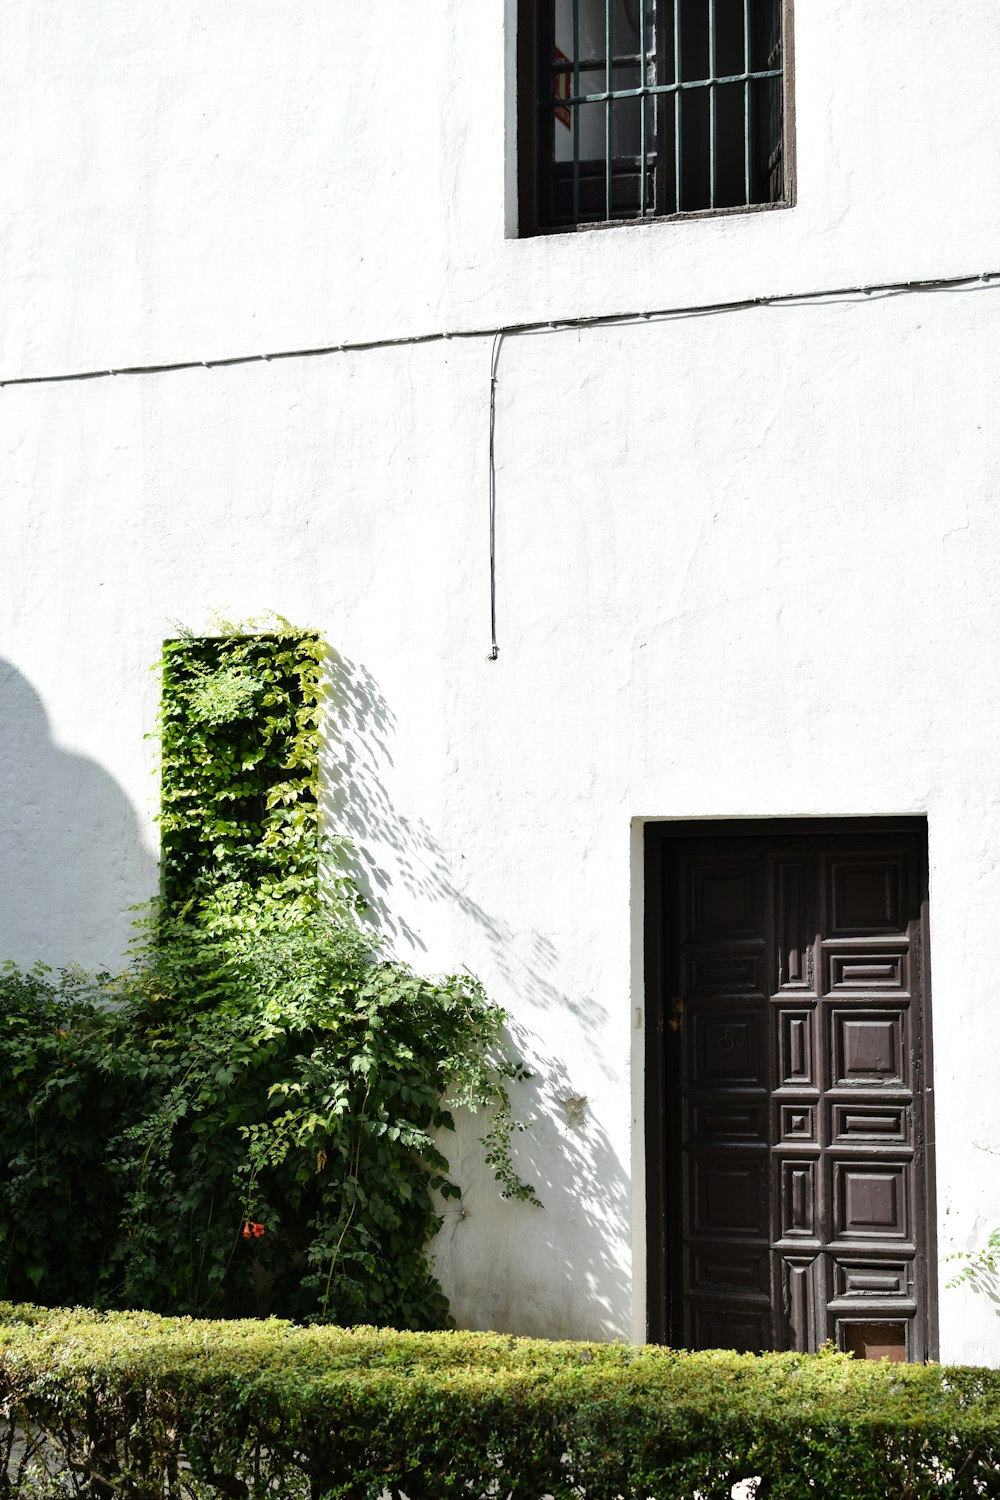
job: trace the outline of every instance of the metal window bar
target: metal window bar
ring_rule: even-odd
[[[674,101],[675,170],[674,212],[682,212],[682,105],[681,82],[681,23],[680,0],[673,0],[673,29],[675,94]]]
[[[717,85],[715,81],[716,69],[716,0],[709,0],[708,46],[709,50],[709,72],[711,80],[709,84],[709,206],[712,210],[716,207],[717,187]]]
[[[645,88],[649,81],[646,39],[646,0],[639,0],[640,81],[642,88],[640,101],[640,217],[645,218],[647,210],[647,123],[648,95]]]
[[[572,124],[573,152],[573,222],[580,222],[580,67],[579,59],[580,51],[580,29],[579,0],[573,0],[573,100],[570,107],[570,116]]]
[[[559,106],[573,106],[585,103],[600,103],[607,99],[620,100],[640,97],[643,93],[650,96],[669,95],[719,86],[761,81],[782,77],[781,68],[755,70],[699,80],[686,80],[660,85],[649,85],[644,88],[627,88],[597,92],[585,95],[575,95],[557,100]],[[619,62],[637,61],[637,58],[622,58]],[[557,107],[552,102],[546,101],[550,108]],[[587,65],[583,64],[580,71],[587,71]]]
[[[612,162],[612,142],[613,78],[612,41],[612,0],[605,0],[605,74],[607,98],[605,104],[605,160],[604,164],[605,186],[605,221],[610,222],[612,215],[612,191],[613,185]]]
[[[743,9],[744,44],[744,72],[748,75],[744,84],[744,201],[749,206],[751,195],[751,87],[749,79],[751,58],[750,47],[750,0],[744,0]]]
[[[784,86],[770,91],[771,95],[766,176],[768,196],[770,202],[779,201],[784,194]],[[769,17],[768,65],[779,69],[783,78],[783,51],[784,39],[779,0],[772,0]]]

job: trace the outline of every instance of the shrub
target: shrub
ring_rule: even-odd
[[[499,1043],[501,1016],[467,975],[434,983],[376,957],[356,932],[315,922],[232,943],[207,1000],[200,997],[188,971],[205,953],[190,954],[177,942],[105,987],[8,971],[0,977],[0,1160],[0,1287],[8,1298],[244,1316],[269,1310],[290,1317],[394,1322],[405,1327],[445,1327],[448,1306],[428,1267],[423,1248],[440,1223],[434,1195],[459,1196],[437,1141],[453,1117],[441,1100],[449,1095],[496,1102],[501,1129],[510,1122],[489,1051]],[[101,1002],[108,988],[120,1001],[114,1009]],[[512,1174],[509,1190],[527,1192]]]
[[[835,1353],[752,1356],[526,1340],[476,1333],[407,1334],[375,1329],[297,1328],[281,1323],[219,1323],[9,1307],[0,1312],[0,1401],[5,1417],[31,1438],[27,1448],[9,1445],[7,1495],[17,1494],[31,1465],[69,1468],[68,1493],[104,1495],[354,1500],[512,1497],[522,1500],[676,1500],[727,1495],[739,1479],[758,1477],[767,1500],[905,1500],[996,1495],[1000,1489],[1000,1372],[866,1363]]]

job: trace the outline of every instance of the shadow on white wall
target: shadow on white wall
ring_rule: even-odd
[[[49,722],[39,694],[14,666],[0,659],[0,960],[12,959],[26,967],[40,960],[54,966],[78,963],[90,968],[117,967],[130,939],[134,913],[129,908],[155,894],[158,878],[156,861],[145,846],[133,806],[119,784],[93,760],[60,748],[52,739]]]
[[[533,1184],[543,1205],[542,1212],[516,1204],[497,1203],[489,1189],[475,1193],[472,1210],[493,1221],[490,1232],[478,1234],[469,1255],[460,1258],[460,1236],[476,1226],[460,1222],[451,1232],[446,1218],[442,1238],[454,1235],[455,1270],[447,1277],[458,1322],[469,1321],[476,1307],[487,1311],[487,1326],[533,1336],[619,1339],[629,1337],[631,1284],[629,1247],[630,1195],[628,1175],[591,1101],[579,1093],[577,1081],[537,1037],[513,1020],[510,1029],[512,1054],[525,1060],[533,1076],[512,1091],[515,1117],[527,1122],[527,1129],[513,1138],[515,1162],[520,1175]],[[567,1024],[580,1025],[567,999]]]
[[[322,770],[321,814],[324,826],[353,840],[342,862],[366,900],[373,925],[392,943],[398,940],[422,949],[421,940],[391,909],[389,882],[365,849],[368,843],[392,850],[394,877],[412,897],[455,906],[480,928],[494,968],[518,1002],[519,1015],[511,1019],[511,1052],[525,1061],[533,1077],[511,1087],[515,1116],[530,1124],[514,1141],[517,1170],[537,1190],[545,1209],[500,1201],[477,1144],[483,1119],[460,1118],[456,1137],[444,1136],[441,1145],[464,1192],[461,1205],[442,1204],[442,1229],[431,1250],[458,1324],[549,1337],[627,1337],[630,1324],[630,1178],[601,1120],[565,1064],[529,1025],[551,1017],[550,1034],[595,1038],[607,1035],[608,1012],[593,995],[569,993],[559,986],[561,958],[546,933],[513,929],[506,920],[484,909],[456,880],[444,849],[424,821],[407,817],[394,808],[384,773],[393,766],[394,715],[368,669],[331,652],[327,662],[327,690],[332,734]],[[613,1064],[586,1046],[570,1046],[568,1055],[590,1054],[589,1067],[609,1077]]]
[[[516,930],[502,918],[485,910],[456,880],[445,851],[425,821],[401,814],[395,807],[384,782],[384,768],[391,768],[395,717],[369,670],[330,651],[326,661],[324,690],[333,729],[322,766],[321,819],[326,830],[349,837],[354,847],[344,853],[342,863],[367,903],[369,920],[391,943],[399,938],[416,949],[424,949],[423,941],[392,908],[388,899],[390,883],[367,850],[368,843],[392,849],[395,877],[409,894],[429,902],[449,904],[471,918],[484,934],[500,974],[533,1011],[572,1012],[578,1024],[595,1034],[608,1025],[607,1010],[590,995],[568,996],[558,985],[559,956],[547,933]]]

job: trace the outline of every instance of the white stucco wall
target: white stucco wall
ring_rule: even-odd
[[[398,948],[429,969],[468,965],[507,1008],[537,1077],[518,1101],[534,1123],[518,1146],[547,1210],[501,1204],[468,1167],[467,1216],[448,1219],[436,1252],[459,1321],[555,1334],[641,1336],[643,1306],[641,828],[644,818],[927,815],[930,853],[939,1252],[974,1247],[1000,1218],[1000,1130],[993,932],[1000,905],[998,393],[1000,282],[956,290],[836,298],[608,328],[530,333],[503,341],[497,390],[498,661],[488,663],[487,462],[491,341],[487,336],[273,362],[0,388],[0,841],[1,955],[112,964],[128,941],[129,906],[155,887],[154,659],[174,625],[276,610],[325,633],[352,707],[331,729],[331,753],[350,769],[331,816],[386,873],[385,922]],[[787,210],[523,240],[513,237],[510,4],[301,3],[129,6],[117,0],[0,0],[5,150],[0,161],[0,380],[280,351],[541,320],[1000,270],[1000,39],[989,0],[968,0],[960,21],[931,0],[799,0],[795,22],[797,205]],[[1000,1324],[981,1298],[942,1288],[941,1357],[1000,1362]]]

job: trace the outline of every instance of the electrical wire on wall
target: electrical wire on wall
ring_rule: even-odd
[[[506,326],[495,331],[492,343],[489,403],[489,581],[491,644],[486,661],[496,661],[498,657],[496,598],[496,436],[498,369],[500,350],[503,340],[514,335],[565,331],[663,321],[764,307],[784,306],[846,298],[862,299],[934,291],[964,290],[999,282],[1000,272],[992,271],[965,276],[862,285],[802,293],[778,294],[734,301],[640,312],[588,316]]]
[[[498,331],[494,337],[491,355],[489,445],[489,535],[491,647],[486,660],[495,661],[499,653],[496,631],[496,469],[495,453],[496,397],[500,351],[504,337],[504,331]]]
[[[434,343],[453,339],[492,340],[489,401],[489,552],[490,648],[486,660],[498,660],[496,597],[496,438],[498,370],[503,340],[515,335],[602,328],[706,316],[760,308],[786,307],[817,302],[895,296],[927,292],[968,290],[1000,284],[1000,269],[954,276],[851,285],[806,291],[779,293],[705,303],[511,323],[495,327],[430,332],[275,351],[268,354],[247,354],[204,360],[187,360],[60,373],[0,378],[1,388],[157,374],[195,369],[215,369],[262,362],[312,358]]]

